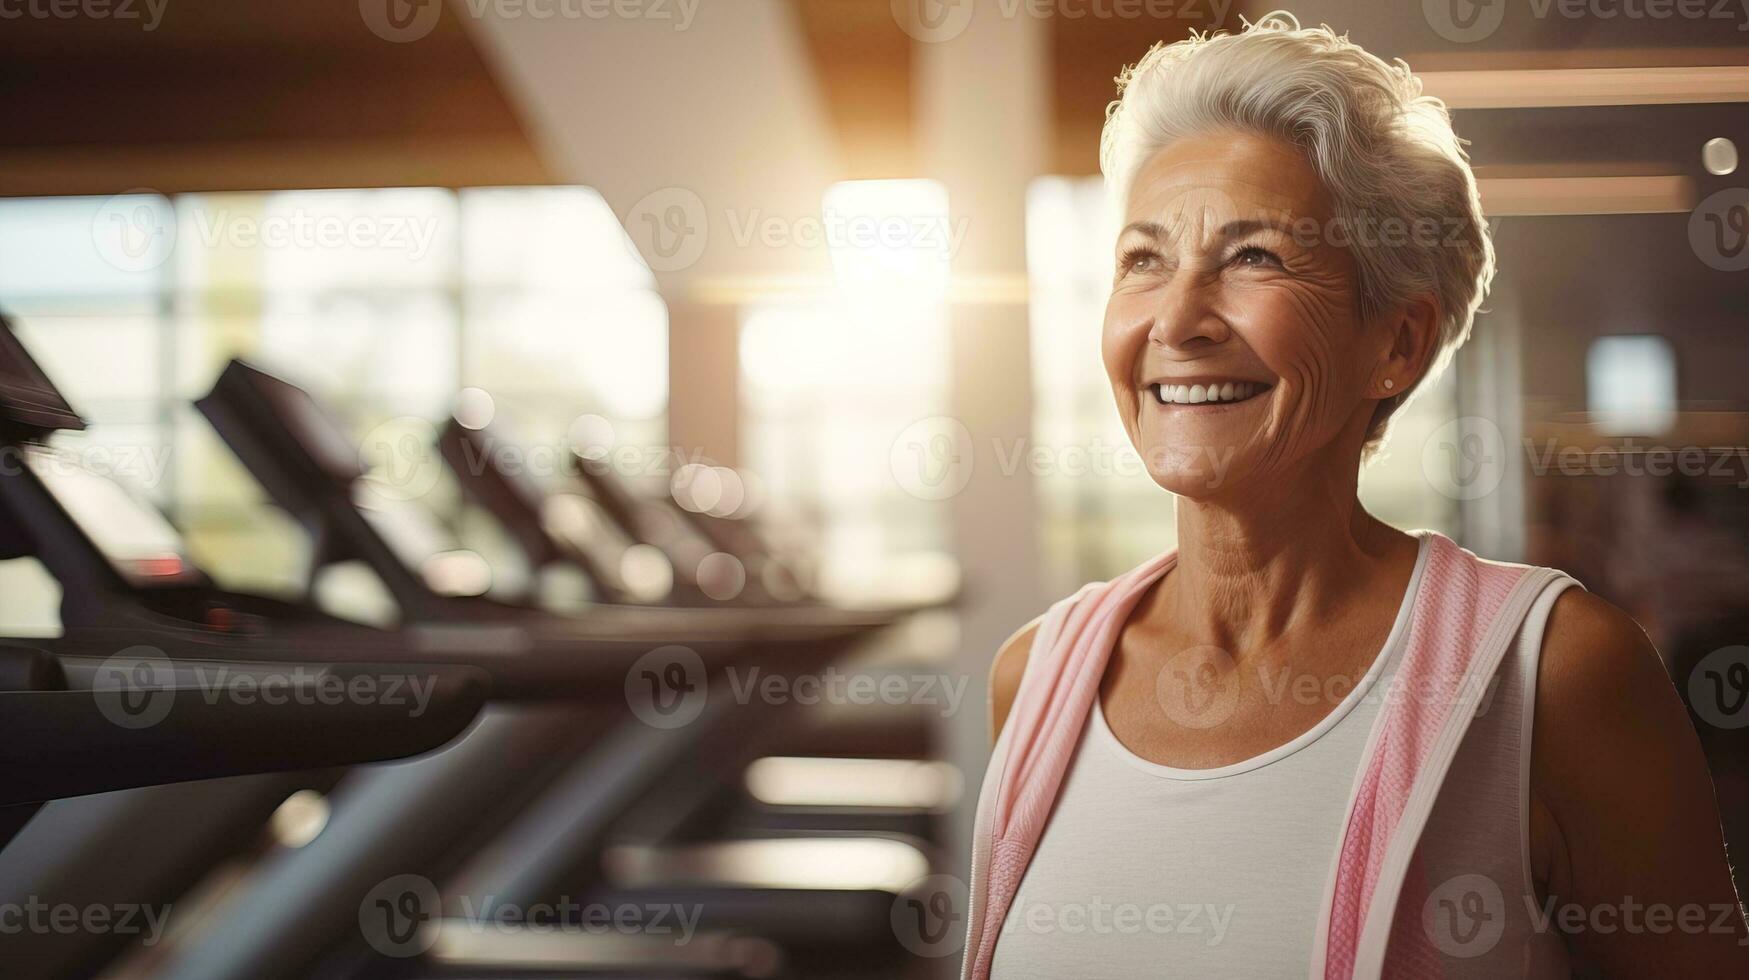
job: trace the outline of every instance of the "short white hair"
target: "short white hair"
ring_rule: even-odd
[[[1139,63],[1124,70],[1117,79],[1119,98],[1109,106],[1101,143],[1101,167],[1118,206],[1126,205],[1133,177],[1149,158],[1176,139],[1232,127],[1285,139],[1300,148],[1334,200],[1335,222],[1349,236],[1358,271],[1358,313],[1368,317],[1425,293],[1436,299],[1440,319],[1436,350],[1424,376],[1400,393],[1382,401],[1367,431],[1366,456],[1379,449],[1394,413],[1444,368],[1465,339],[1494,272],[1494,258],[1473,173],[1444,103],[1426,94],[1405,62],[1387,63],[1324,26],[1301,29],[1291,14],[1277,12],[1232,34],[1195,35],[1177,43],[1155,45]]]

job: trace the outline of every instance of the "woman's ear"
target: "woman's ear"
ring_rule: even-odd
[[[1389,337],[1384,357],[1375,374],[1369,394],[1377,398],[1390,398],[1412,389],[1430,366],[1438,341],[1440,319],[1437,303],[1430,294],[1411,298],[1385,321]]]

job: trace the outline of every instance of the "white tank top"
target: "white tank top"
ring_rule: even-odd
[[[1110,731],[1096,698],[1050,818],[996,944],[991,980],[1138,978],[1304,978],[1309,970],[1323,892],[1331,876],[1350,794],[1374,719],[1391,691],[1429,547],[1426,536],[1391,633],[1367,674],[1330,714],[1302,736],[1253,758],[1215,769],[1185,770],[1151,763],[1130,752]],[[1529,863],[1527,821],[1529,732],[1543,626],[1563,579],[1539,595],[1483,700],[1441,790],[1418,852],[1432,892],[1420,908],[1399,907],[1398,915],[1418,918],[1442,956],[1446,978],[1568,977],[1565,944],[1552,928],[1541,928]]]

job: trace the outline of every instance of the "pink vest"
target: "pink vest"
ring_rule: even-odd
[[[1431,535],[1425,568],[1412,607],[1408,642],[1395,679],[1399,694],[1381,707],[1349,799],[1343,842],[1325,894],[1309,975],[1314,980],[1350,980],[1357,977],[1434,978],[1441,976],[1440,955],[1417,923],[1394,916],[1403,893],[1425,896],[1428,888],[1413,857],[1442,782],[1488,683],[1538,593],[1562,574],[1553,570],[1481,560],[1437,532]],[[998,935],[1046,824],[1119,633],[1141,595],[1171,567],[1177,554],[1168,552],[1106,583],[1092,583],[1050,608],[1035,636],[1023,680],[986,772],[975,829],[964,978],[988,980]]]

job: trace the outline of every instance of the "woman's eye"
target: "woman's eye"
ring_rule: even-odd
[[[1281,265],[1281,260],[1275,253],[1259,246],[1246,246],[1238,251],[1234,256],[1233,263],[1245,267],[1272,267]]]
[[[1120,262],[1120,272],[1125,273],[1150,271],[1158,265],[1158,256],[1153,252],[1142,249],[1137,249],[1125,253]]]

